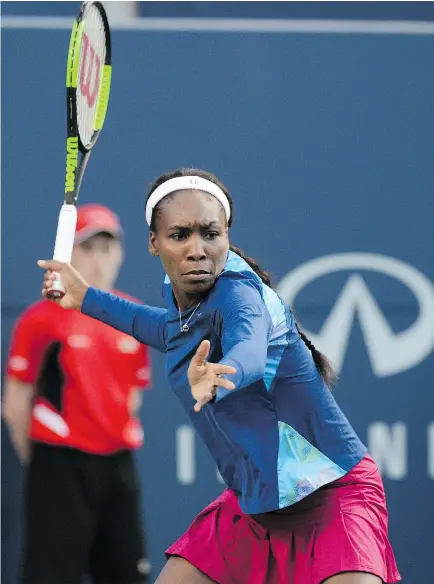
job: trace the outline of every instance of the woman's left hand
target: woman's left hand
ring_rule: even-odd
[[[231,390],[235,389],[234,383],[227,379],[220,376],[223,374],[236,374],[236,369],[230,366],[206,362],[206,360],[210,350],[210,342],[207,340],[202,341],[190,363],[188,370],[188,378],[191,388],[192,395],[196,401],[194,408],[194,412],[199,412],[203,406],[214,398],[218,386]]]

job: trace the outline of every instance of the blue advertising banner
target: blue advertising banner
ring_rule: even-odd
[[[104,130],[89,163],[80,197],[82,202],[102,202],[120,215],[126,234],[126,259],[118,287],[151,304],[161,305],[162,268],[148,253],[143,204],[147,187],[159,173],[181,166],[198,166],[216,173],[229,187],[236,205],[231,240],[263,263],[317,345],[329,355],[338,370],[337,400],[381,467],[388,497],[391,540],[406,584],[434,583],[429,559],[434,547],[434,284],[434,34],[361,34],[114,30],[113,35],[113,88]],[[35,260],[51,256],[63,190],[65,122],[64,76],[69,30],[7,29],[2,30],[2,145],[3,149],[2,244],[2,358],[3,364],[14,319],[24,307],[39,297],[42,275]],[[163,355],[153,353],[153,391],[145,397],[143,412],[146,442],[138,457],[143,487],[143,503],[151,556],[155,575],[164,563],[164,549],[186,529],[196,514],[224,488],[212,461],[165,382]],[[3,582],[16,583],[20,514],[20,469],[3,431]]]

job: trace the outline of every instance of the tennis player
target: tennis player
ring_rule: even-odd
[[[146,205],[146,218],[150,228],[149,248],[152,255],[159,256],[166,273],[164,292],[167,309],[140,306],[90,286],[72,267],[53,261],[38,262],[46,269],[43,288],[44,296],[53,281],[53,270],[59,271],[67,291],[59,305],[80,310],[85,314],[110,325],[165,353],[168,380],[215,460],[228,489],[199,514],[185,534],[166,551],[168,560],[156,583],[161,584],[315,584],[374,584],[397,582],[400,578],[388,538],[387,513],[383,484],[376,466],[328,390],[333,377],[327,360],[298,329],[291,312],[271,288],[268,275],[240,251],[232,251],[227,233],[233,219],[233,203],[226,188],[214,175],[195,169],[182,169],[160,176],[152,187]]]
[[[143,444],[143,433],[138,416],[144,388],[149,387],[149,349],[129,336],[77,312],[67,312],[47,299],[30,306],[19,318],[12,337],[5,387],[3,411],[16,452],[27,467],[24,515],[24,539],[21,584],[80,584],[87,573],[95,584],[146,584],[149,565],[145,558],[145,544],[139,505],[140,497],[133,452]],[[102,205],[86,205],[79,208],[73,256],[73,263],[92,284],[106,290],[112,290],[123,260],[122,232],[118,217]]]

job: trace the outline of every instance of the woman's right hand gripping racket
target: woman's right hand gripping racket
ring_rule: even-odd
[[[67,125],[65,195],[59,218],[53,259],[67,263],[71,262],[77,218],[76,203],[84,171],[92,149],[103,126],[108,103],[111,79],[111,49],[110,30],[105,10],[100,2],[83,2],[79,15],[73,25],[68,53],[66,83],[67,93]],[[52,298],[61,298],[66,293],[58,273],[48,294]]]

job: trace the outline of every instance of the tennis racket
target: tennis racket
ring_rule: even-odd
[[[83,176],[91,151],[95,144],[103,126],[107,109],[111,80],[111,44],[109,24],[103,5],[99,2],[89,1],[82,4],[81,9],[74,23],[71,35],[67,63],[66,85],[67,91],[67,128],[65,189],[64,202],[60,210],[53,259],[67,263],[71,262],[77,218],[76,204]],[[61,298],[65,293],[65,289],[58,274],[48,295],[53,298]]]

